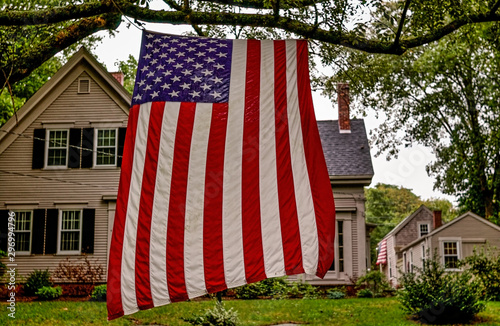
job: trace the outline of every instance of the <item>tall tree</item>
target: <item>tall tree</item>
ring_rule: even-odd
[[[0,26],[10,27],[15,26],[23,32],[27,26],[40,26],[40,31],[48,31],[47,36],[23,49],[14,60],[0,59],[0,86],[8,80],[13,84],[27,76],[42,63],[64,48],[101,30],[115,30],[124,16],[139,22],[148,22],[191,25],[200,36],[211,26],[235,26],[270,29],[324,43],[334,44],[373,53],[384,53],[401,54],[408,50],[439,39],[466,25],[500,20],[500,0],[465,0],[461,1],[447,0],[436,1],[420,0],[381,1],[371,0],[169,0],[87,0],[67,1],[45,0],[8,0],[0,4]],[[379,19],[370,15],[377,7],[391,6],[396,28],[385,33],[372,33],[370,28],[379,25]]]
[[[335,80],[349,80],[360,111],[375,110],[376,114],[385,116],[385,120],[376,130],[372,130],[372,143],[378,148],[378,154],[386,153],[388,157],[397,156],[398,148],[419,143],[431,148],[436,156],[436,160],[427,166],[428,173],[435,178],[435,187],[444,193],[457,196],[462,209],[472,211],[498,223],[500,207],[500,81],[500,25],[496,22],[461,29],[436,43],[411,50],[399,57],[383,55],[370,55],[351,51],[346,54],[345,64],[337,72],[335,76],[327,81],[327,91],[333,96]]]

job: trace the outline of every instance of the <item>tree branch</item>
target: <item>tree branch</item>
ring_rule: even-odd
[[[173,9],[178,11],[182,11],[183,9],[182,7],[178,5],[175,1],[171,0],[162,0]],[[201,27],[200,27],[196,24],[191,24],[191,25],[199,37],[200,36],[206,36]]]
[[[490,15],[494,15],[499,8],[500,6],[500,0],[498,0],[494,5],[491,10],[490,13]]]
[[[12,73],[8,77],[8,81],[4,76],[0,75],[0,84],[8,83],[13,84],[21,80],[27,76],[44,62],[52,57],[60,51],[94,33],[103,30],[113,30],[117,28],[121,21],[121,15],[114,14],[105,15],[83,19],[65,28],[31,49],[25,51],[20,58],[16,59],[14,63],[7,66],[0,67],[0,70],[5,71],[12,68]]]
[[[5,11],[0,13],[0,26],[31,25],[53,23],[65,21],[72,19],[90,17],[106,12],[111,13],[118,13],[118,8],[112,5],[113,2],[119,7],[119,11],[128,16],[141,21],[156,23],[214,25],[247,26],[271,28],[277,28],[307,38],[351,48],[371,53],[400,54],[411,48],[417,47],[437,40],[468,24],[495,21],[500,21],[500,14],[487,12],[465,16],[426,34],[403,40],[398,39],[397,43],[376,39],[368,39],[353,32],[347,32],[339,33],[337,29],[330,30],[319,28],[313,24],[281,16],[277,19],[273,14],[248,14],[234,13],[152,10],[148,8],[138,6],[128,1],[122,0],[103,0],[103,2],[82,4],[36,11]],[[224,0],[210,0],[214,1],[226,1]]]
[[[112,1],[104,0],[105,1],[87,3],[79,5],[69,5],[62,7],[53,7],[42,10],[20,11],[4,11],[0,12],[0,25],[5,26],[39,25],[57,23],[75,19],[90,17],[117,11],[117,10]]]
[[[399,23],[398,30],[397,30],[394,42],[394,46],[397,47],[399,44],[399,42],[402,31],[406,17],[406,16],[411,0],[406,0],[402,15]]]
[[[270,9],[272,8],[268,2],[260,0],[241,0],[243,1],[235,0],[201,0],[201,1],[220,4],[238,7],[244,8],[259,9]],[[302,8],[306,7],[311,6],[317,3],[319,3],[322,1],[308,0],[300,0],[298,1],[286,1],[281,4],[282,9]]]

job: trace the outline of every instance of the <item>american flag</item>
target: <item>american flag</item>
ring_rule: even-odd
[[[376,265],[383,264],[387,264],[387,239],[383,239],[379,244],[379,245],[377,249],[378,253]]]
[[[128,124],[110,253],[108,273],[108,318],[112,319],[144,309],[184,300],[273,277],[304,273],[324,277],[333,260],[335,213],[333,197],[314,114],[309,79],[307,42],[292,40],[283,41],[229,40],[166,35],[144,31],[140,58]]]

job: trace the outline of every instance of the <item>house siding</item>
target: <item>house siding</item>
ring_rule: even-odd
[[[0,209],[21,209],[90,208],[95,209],[94,246],[94,254],[88,254],[89,260],[106,267],[108,242],[108,202],[102,200],[103,195],[116,194],[119,180],[120,169],[116,167],[111,168],[63,169],[32,169],[33,135],[35,129],[52,128],[59,123],[68,122],[74,128],[92,128],[94,122],[108,122],[110,127],[125,127],[128,118],[126,113],[103,88],[103,82],[93,74],[83,72],[72,80],[63,80],[58,87],[69,84],[63,91],[36,119],[0,156],[0,169],[9,173],[0,173]],[[72,260],[82,258],[82,255],[34,255],[24,256],[18,255],[16,259],[18,274],[25,276],[35,269],[48,269],[53,272],[61,262],[68,258]],[[90,78],[90,94],[78,94],[78,78]],[[52,97],[49,92],[47,98]]]
[[[474,248],[478,248],[485,246],[485,245],[493,247],[500,248],[500,231],[479,221],[475,218],[471,216],[467,216],[458,222],[436,233],[432,237],[432,251],[440,252],[440,240],[457,238],[461,243],[461,254],[460,259],[473,254]]]
[[[395,238],[396,236],[395,242],[398,247],[403,247],[407,245],[416,240],[419,236],[419,231],[418,227],[419,223],[429,223],[429,232],[433,231],[433,218],[432,213],[428,210],[423,209],[418,212],[403,228],[396,233]]]

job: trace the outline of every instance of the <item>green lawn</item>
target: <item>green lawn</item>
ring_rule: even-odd
[[[379,299],[306,300],[243,300],[225,301],[226,308],[234,308],[238,313],[243,325],[270,325],[287,322],[321,326],[328,325],[364,325],[371,326],[382,325],[386,326],[395,325],[418,325],[418,323],[408,320],[402,312],[396,298],[381,298]],[[182,321],[182,317],[188,317],[203,310],[214,306],[214,301],[202,301],[177,303],[136,313],[130,316],[123,317],[108,323],[106,319],[106,303],[88,302],[74,302],[56,301],[54,302],[18,302],[15,321],[8,317],[6,308],[0,315],[0,325],[88,325],[140,325],[147,324],[176,326],[177,325],[190,325]],[[487,303],[487,309],[479,315],[480,320],[473,325],[500,325],[500,302]]]

